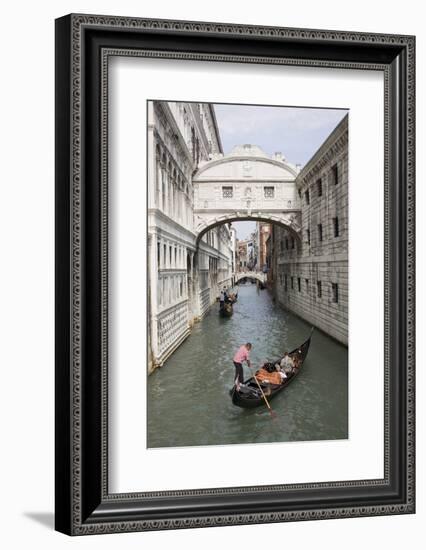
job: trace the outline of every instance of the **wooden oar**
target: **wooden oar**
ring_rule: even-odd
[[[250,366],[249,368],[258,386],[264,400],[268,408],[272,418],[276,418],[276,414],[272,409],[263,391],[255,374],[251,368]]]

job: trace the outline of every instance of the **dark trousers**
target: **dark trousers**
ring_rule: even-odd
[[[235,380],[238,380],[239,383],[243,383],[244,378],[243,371],[242,363],[239,363],[234,361],[235,371]]]

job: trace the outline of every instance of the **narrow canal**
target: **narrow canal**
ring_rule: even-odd
[[[161,368],[148,377],[148,447],[211,445],[344,439],[348,437],[348,384],[347,349],[319,331],[314,331],[308,356],[298,377],[270,402],[277,416],[273,421],[265,405],[256,409],[243,409],[232,405],[229,393],[234,377],[233,355],[238,346],[246,342],[252,342],[251,360],[254,367],[269,359],[273,360],[298,346],[308,337],[311,326],[274,304],[268,291],[260,291],[252,284],[239,286],[238,300],[232,318],[223,318],[218,315],[218,307],[214,306],[202,321],[195,326],[191,335]],[[249,377],[249,369],[244,365],[245,377]]]

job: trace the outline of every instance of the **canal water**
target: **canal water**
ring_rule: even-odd
[[[346,439],[348,435],[348,384],[347,349],[318,330],[314,331],[308,356],[297,378],[270,402],[276,416],[273,420],[266,407],[244,409],[233,406],[229,393],[234,377],[233,354],[240,344],[252,342],[251,358],[253,366],[258,366],[267,359],[273,360],[300,345],[309,335],[310,325],[276,305],[267,290],[258,290],[255,284],[238,286],[238,301],[234,307],[234,315],[230,318],[221,318],[218,313],[218,305],[213,307],[200,323],[196,324],[191,334],[163,366],[148,377],[148,448],[165,447]],[[245,379],[251,375],[244,365]]]

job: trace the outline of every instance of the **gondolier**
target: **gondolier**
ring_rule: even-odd
[[[247,343],[241,346],[240,346],[234,356],[233,361],[235,368],[235,386],[238,392],[243,381],[244,379],[243,368],[242,364],[246,361],[249,368],[251,367],[250,359],[249,358],[252,345],[251,343]]]
[[[269,400],[279,393],[291,383],[299,373],[308,353],[312,335],[314,329],[312,328],[309,336],[305,342],[300,346],[292,351],[288,352],[277,361],[266,363],[266,367],[271,367],[272,372],[274,366],[280,365],[284,358],[289,357],[292,361],[294,366],[291,373],[287,374],[285,378],[281,379],[276,378],[269,373],[267,368],[263,368],[250,378],[246,380],[241,392],[238,390],[242,383],[235,384],[230,393],[233,404],[239,407],[246,408],[252,408],[266,404],[271,411]],[[241,356],[237,357],[238,352],[245,346],[241,346],[234,358],[234,365]],[[274,373],[279,375],[279,372]],[[262,372],[264,370],[264,377]]]
[[[221,290],[219,298],[220,306],[220,310],[222,310],[224,306],[225,300],[225,288],[222,290]]]

